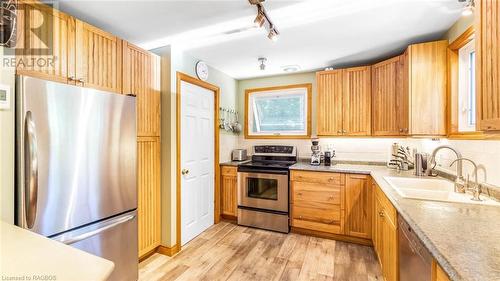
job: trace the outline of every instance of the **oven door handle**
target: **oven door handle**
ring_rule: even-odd
[[[239,167],[238,170],[238,172],[252,173],[273,174],[284,175],[288,175],[288,171],[276,170],[263,169],[247,168]]]

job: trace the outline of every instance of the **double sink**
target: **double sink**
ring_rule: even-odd
[[[471,200],[472,195],[467,193],[458,193],[454,192],[454,183],[447,180],[435,178],[391,177],[383,177],[396,191],[403,198],[424,200],[429,201],[454,202],[461,203],[487,205],[500,206],[500,203],[485,196],[481,196],[481,201],[477,201]]]

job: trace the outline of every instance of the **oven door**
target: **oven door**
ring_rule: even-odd
[[[288,182],[288,172],[278,173],[246,172],[238,172],[238,205],[241,206],[275,211],[288,212],[289,193]]]

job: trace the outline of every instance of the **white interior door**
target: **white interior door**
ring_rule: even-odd
[[[198,86],[182,81],[181,86],[181,168],[181,245],[184,245],[209,227],[214,224],[214,120],[214,92]]]

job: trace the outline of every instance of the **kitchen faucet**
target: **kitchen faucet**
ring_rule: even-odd
[[[480,197],[481,191],[481,186],[478,181],[478,168],[475,162],[467,158],[457,158],[457,159],[453,161],[450,165],[450,167],[456,162],[465,160],[466,161],[470,162],[474,167],[473,174],[474,172],[474,180],[472,184],[471,184],[469,180],[469,176],[467,176],[467,180],[465,182],[465,189],[467,190],[471,190],[473,194],[473,198],[471,198],[471,200],[476,201],[481,201]],[[469,186],[472,185],[472,187]]]
[[[463,176],[463,172],[462,161],[463,158],[460,152],[459,152],[454,148],[450,146],[446,145],[442,145],[435,148],[431,155],[430,164],[427,168],[426,175],[432,175],[432,171],[436,163],[435,158],[436,155],[439,150],[444,149],[448,149],[452,151],[456,154],[457,159],[452,163],[457,162],[456,169],[456,173],[457,177],[454,184],[454,191],[458,193],[465,193],[465,181]]]

